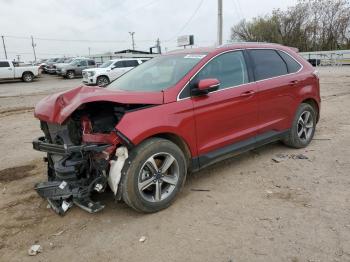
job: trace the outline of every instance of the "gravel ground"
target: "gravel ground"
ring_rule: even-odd
[[[31,140],[41,134],[38,121],[33,118],[32,106],[46,94],[80,85],[80,80],[64,80],[51,76],[45,76],[30,84],[18,82],[0,84],[0,141],[2,148],[0,155],[0,261],[186,261],[326,261],[350,261],[350,159],[350,67],[336,68],[320,68],[322,102],[321,117],[314,140],[308,148],[299,150],[289,149],[278,142],[219,163],[189,177],[182,193],[171,207],[159,213],[145,215],[134,212],[124,204],[114,202],[110,194],[99,195],[100,200],[107,204],[102,212],[91,215],[78,208],[73,208],[62,218],[46,208],[47,203],[35,194],[33,184],[44,179],[45,167],[41,160],[43,155],[31,149]],[[27,255],[28,248],[35,243],[41,244],[43,251],[34,258]],[[271,159],[278,154],[289,156],[278,164]],[[298,154],[304,154],[309,159],[297,159]],[[147,239],[143,242],[138,241],[143,235]]]

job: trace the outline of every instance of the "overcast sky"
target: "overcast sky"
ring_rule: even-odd
[[[215,44],[216,40],[217,12],[217,0],[132,0],[58,0],[0,0],[0,35],[6,35],[5,39],[9,58],[14,59],[18,53],[23,60],[33,60],[30,36],[33,35],[36,43],[37,57],[41,58],[58,56],[87,55],[89,46],[92,54],[131,48],[131,39],[128,31],[135,31],[136,50],[146,50],[155,44],[155,40],[159,37],[163,49],[171,50],[176,48],[176,36],[187,34],[194,34],[196,46],[207,46]],[[230,27],[243,18],[248,19],[260,15],[268,14],[275,8],[285,9],[296,3],[296,0],[223,0],[224,12],[224,43],[230,38]],[[1,45],[0,58],[4,58],[4,53]],[[75,41],[58,41],[63,39]]]

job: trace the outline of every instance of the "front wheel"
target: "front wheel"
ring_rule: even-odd
[[[293,121],[292,127],[287,136],[283,141],[287,145],[291,147],[298,148],[303,148],[307,146],[311,141],[314,135],[316,126],[316,120],[317,116],[315,110],[310,104],[302,103],[299,107],[296,113],[295,117]]]
[[[108,85],[110,81],[109,81],[108,77],[104,76],[99,76],[97,79],[97,85],[100,87],[104,87]]]
[[[149,213],[159,211],[168,207],[175,199],[177,195],[182,188],[185,182],[187,169],[184,155],[180,148],[169,140],[158,138],[152,138],[142,143],[130,152],[129,158],[130,164],[121,182],[122,194],[124,202],[137,211]]]

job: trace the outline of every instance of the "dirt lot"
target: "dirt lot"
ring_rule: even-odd
[[[47,76],[31,84],[19,83],[0,83],[0,189],[0,261],[218,261],[350,261],[350,75],[350,67],[338,68],[321,68],[322,112],[315,139],[307,149],[299,150],[290,149],[278,143],[264,147],[223,162],[189,177],[182,194],[170,208],[159,213],[147,215],[136,213],[123,204],[115,203],[109,193],[100,197],[107,207],[98,214],[89,214],[78,208],[72,208],[63,218],[46,208],[47,203],[35,194],[33,184],[44,179],[44,165],[41,160],[43,155],[31,149],[31,139],[41,134],[38,121],[33,118],[32,106],[46,94],[78,85],[80,80],[69,81]],[[43,252],[34,257],[27,256],[28,247],[37,242],[43,247]],[[271,159],[280,153],[288,154],[289,158],[278,164]],[[297,154],[304,154],[309,159],[296,159]],[[140,236],[146,236],[146,242],[139,242]],[[201,188],[208,191],[195,191]]]

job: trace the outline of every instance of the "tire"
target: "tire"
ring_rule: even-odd
[[[169,140],[158,138],[152,138],[145,141],[139,145],[130,152],[128,160],[129,165],[123,177],[121,182],[122,198],[127,205],[139,212],[151,213],[159,211],[166,208],[171,205],[182,188],[185,182],[187,173],[186,160],[183,153],[180,148]],[[166,161],[169,165],[162,166]],[[163,172],[159,171],[163,166]],[[154,159],[153,162],[148,160]]]
[[[101,87],[103,87],[107,86],[110,82],[109,78],[106,76],[99,76],[97,79],[96,84]]]
[[[75,74],[73,70],[69,70],[66,74],[66,78],[71,79],[75,78]]]
[[[287,146],[295,148],[304,148],[309,145],[313,137],[315,132],[316,124],[317,114],[315,110],[310,104],[302,103],[297,110],[295,117],[293,121],[292,126],[287,136],[283,141]]]
[[[22,76],[23,83],[24,82],[32,82],[34,78],[34,75],[30,72],[24,72]]]

